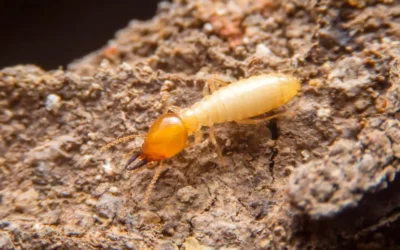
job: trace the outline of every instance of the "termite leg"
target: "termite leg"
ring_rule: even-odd
[[[201,130],[199,130],[195,132],[194,137],[194,141],[189,143],[186,148],[189,148],[199,143],[203,140],[203,134]]]
[[[212,94],[213,93],[217,90],[219,89],[219,88],[216,83],[217,83],[222,86],[226,86],[230,84],[222,80],[217,78],[217,77],[212,78],[214,79],[209,79],[207,80],[205,85],[203,89],[203,96],[206,96],[210,94],[210,90]]]
[[[161,174],[163,167],[163,161],[161,161],[160,164],[156,170],[154,175],[148,187],[147,188],[144,198],[144,204],[147,205],[149,200],[149,198],[151,194],[156,182]]]
[[[144,167],[148,169],[152,169],[156,167],[158,163],[159,162],[151,162],[147,163],[147,164],[142,167]],[[134,173],[138,171],[139,171],[143,170],[141,168],[138,168],[134,169],[127,169],[133,172],[131,173]]]
[[[203,88],[203,97],[205,97],[209,95],[210,95],[210,90],[208,81],[207,81]]]
[[[295,112],[291,111],[287,111],[280,113],[263,118],[257,119],[244,119],[236,121],[237,123],[242,124],[250,124],[254,125],[260,123],[271,120],[272,119],[280,117],[294,116],[295,114]]]
[[[223,86],[225,86],[229,85],[229,83],[221,79],[220,79],[215,75],[213,79],[212,80],[214,83],[214,85],[216,81],[219,85]]]
[[[211,141],[214,145],[216,147],[217,153],[223,167],[226,168],[227,165],[225,160],[223,156],[219,146],[216,139],[213,127],[211,127],[213,126],[209,127],[209,134]]]
[[[108,149],[118,144],[129,141],[133,140],[136,137],[143,137],[143,135],[129,135],[117,139],[103,146],[100,150],[100,152],[103,152]]]
[[[157,166],[157,162],[152,162],[146,165],[147,170],[148,169],[152,169],[156,167]]]
[[[213,127],[211,125],[209,128],[209,135],[212,142],[216,148],[218,156],[220,160],[222,165],[226,168],[226,163],[219,146],[216,139]],[[204,97],[209,95],[211,90],[212,93],[216,91],[217,89],[216,85],[215,84],[215,79],[207,80],[207,81],[203,89],[203,95]],[[227,83],[226,83],[221,80],[219,81],[223,82],[226,86]]]
[[[211,93],[215,93],[213,92],[217,91],[218,87],[216,83],[216,80],[214,79],[210,79],[212,80],[208,80],[207,83],[209,89]]]
[[[169,106],[167,109],[167,111],[172,111],[172,112],[177,114],[181,112],[179,111],[183,110],[179,107],[177,106]]]
[[[196,144],[203,140],[203,134],[201,130],[197,130],[199,131],[195,132],[194,139],[194,143]]]

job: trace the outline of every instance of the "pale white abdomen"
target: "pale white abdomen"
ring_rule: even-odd
[[[300,87],[299,81],[294,77],[282,74],[264,74],[240,80],[218,90],[211,95],[206,97],[181,113],[181,117],[184,122],[192,133],[204,126],[211,126],[216,123],[221,123],[231,121],[236,121],[265,113],[286,103],[296,95]]]

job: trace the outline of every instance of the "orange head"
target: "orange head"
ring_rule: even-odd
[[[183,150],[188,139],[188,132],[182,121],[178,115],[170,113],[163,115],[154,122],[150,128],[142,147],[141,151],[131,157],[128,161],[126,167],[129,169],[135,169],[140,167],[151,161],[160,161],[171,157]],[[142,159],[132,167],[129,167],[130,164],[138,158]]]

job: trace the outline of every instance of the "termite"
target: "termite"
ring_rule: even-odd
[[[220,80],[213,79],[207,81],[203,92],[204,98],[190,107],[182,109],[175,106],[171,107],[152,124],[146,136],[143,144],[141,150],[135,152],[131,152],[130,157],[125,166],[126,170],[132,170],[137,169],[151,162],[160,162],[152,180],[148,187],[144,197],[144,203],[147,204],[152,190],[157,180],[161,173],[163,161],[174,156],[183,150],[187,144],[189,136],[194,135],[194,143],[198,142],[202,137],[201,127],[208,127],[211,141],[215,147],[223,166],[227,166],[216,140],[212,125],[226,122],[235,121],[239,123],[252,124],[256,124],[285,114],[279,114],[259,119],[251,119],[251,118],[268,112],[285,104],[289,101],[297,94],[300,87],[300,83],[298,79],[289,75],[273,73],[254,76],[228,84]],[[116,140],[102,147],[101,152],[119,143],[131,140],[136,136],[127,136]],[[217,89],[215,82],[216,81],[225,86]],[[172,110],[172,114],[167,112]],[[138,159],[135,164],[131,164]]]

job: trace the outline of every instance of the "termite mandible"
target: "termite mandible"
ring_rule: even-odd
[[[144,203],[147,204],[152,190],[157,180],[161,173],[163,161],[176,155],[184,149],[188,141],[189,136],[194,135],[194,143],[198,142],[202,137],[201,127],[208,127],[210,138],[216,149],[223,166],[227,166],[216,140],[212,125],[226,122],[235,121],[239,123],[252,124],[256,124],[285,114],[279,114],[260,119],[251,119],[251,118],[270,111],[285,104],[295,96],[300,88],[300,83],[298,79],[292,76],[278,73],[272,73],[254,76],[228,84],[220,80],[208,80],[204,90],[205,97],[191,106],[184,109],[174,106],[167,108],[174,113],[166,113],[162,115],[153,123],[145,137],[141,150],[136,152],[132,152],[130,157],[125,166],[126,170],[132,170],[140,168],[150,162],[160,162],[152,180],[148,187],[144,197]],[[103,151],[117,144],[131,140],[136,136],[127,136],[109,143],[100,149]],[[217,81],[224,86],[218,89],[216,88],[215,81]],[[131,166],[136,159],[140,160]],[[209,94],[208,88],[210,89],[212,94]]]

